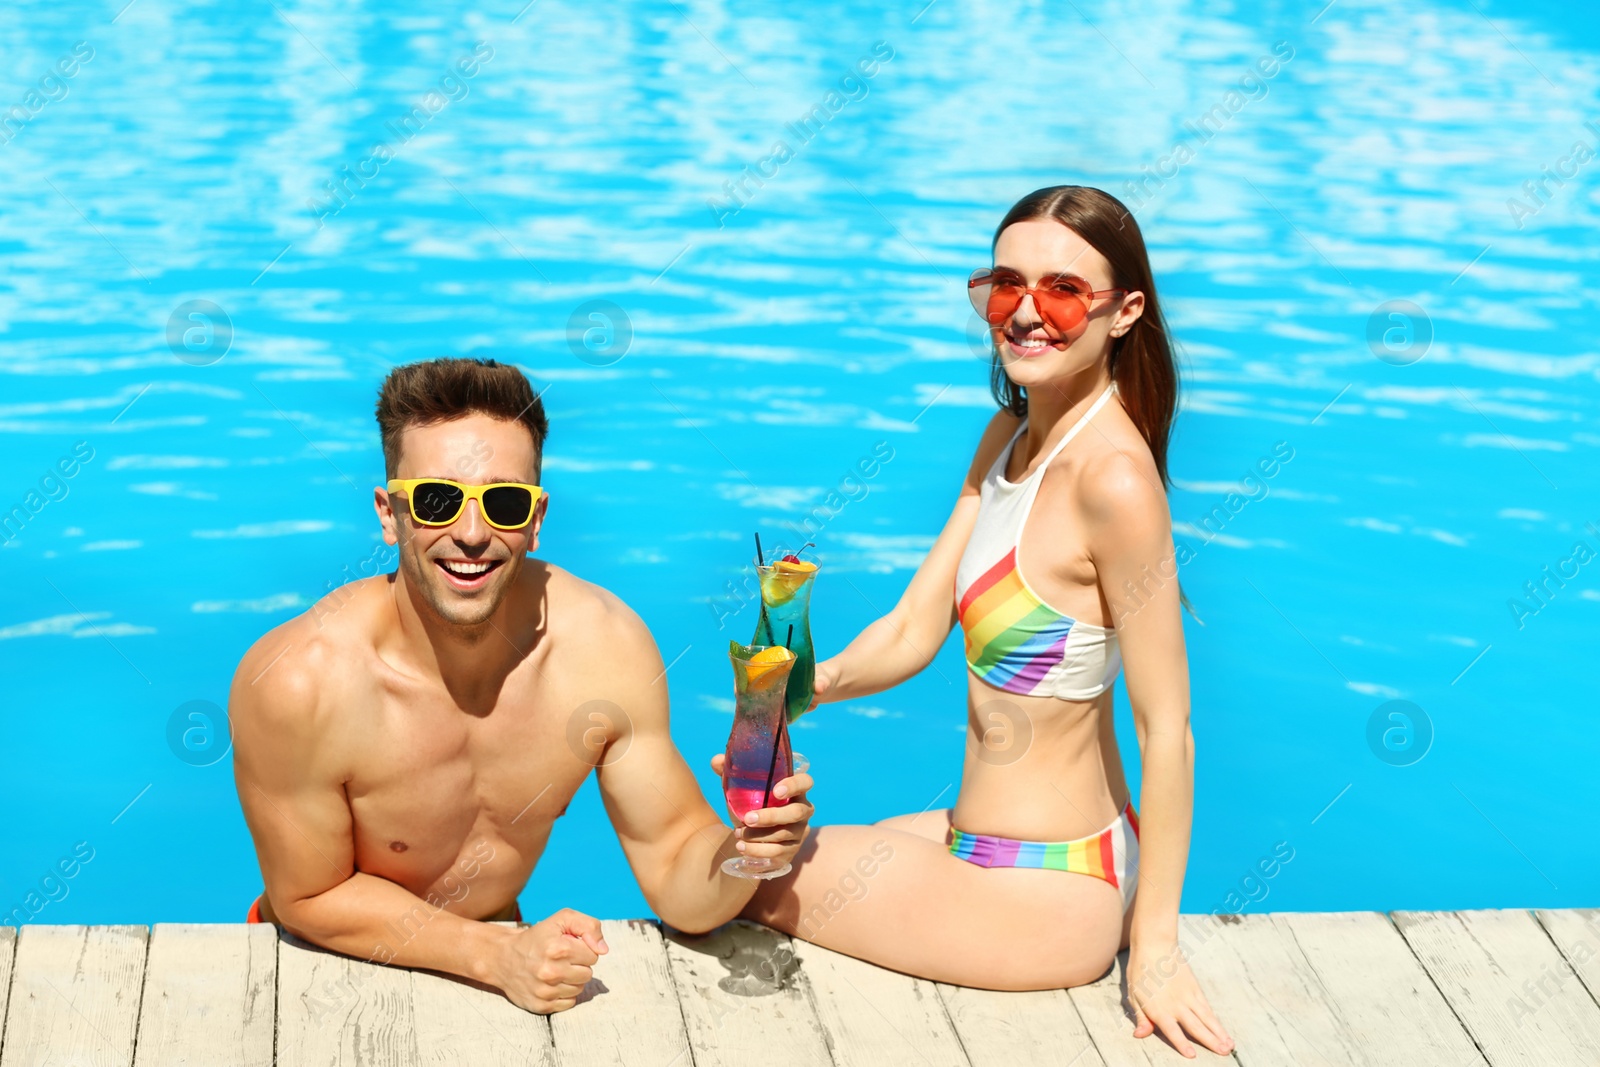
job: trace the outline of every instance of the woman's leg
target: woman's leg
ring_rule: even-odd
[[[1005,990],[1057,988],[1091,982],[1106,972],[1122,942],[1123,920],[1120,891],[1101,879],[1069,872],[1011,868],[985,869],[951,856],[943,843],[946,813],[927,813],[922,816],[902,816],[874,826],[829,826],[812,831],[789,876],[762,883],[743,916],[815,943],[905,973],[955,984]]]
[[[902,815],[881,820],[873,825],[883,828],[907,832],[943,844],[948,844],[951,822],[951,809],[940,809],[913,814]]]

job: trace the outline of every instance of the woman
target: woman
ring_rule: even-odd
[[[1166,446],[1176,403],[1177,376],[1139,228],[1118,200],[1094,188],[1063,186],[1035,191],[1011,208],[995,232],[992,267],[974,273],[969,289],[996,342],[990,385],[1000,406],[981,439],[953,513],[896,607],[816,670],[817,703],[861,698],[899,684],[925,668],[957,622],[966,636],[969,729],[962,785],[954,809],[902,815],[873,825],[815,829],[790,875],[763,884],[744,916],[835,950],[929,979],[993,989],[1059,988],[1094,981],[1129,947],[1128,984],[1140,1038],[1159,1030],[1187,1057],[1195,1053],[1185,1034],[1220,1055],[1233,1048],[1177,948],[1179,905],[1191,825],[1193,752],[1177,572],[1166,496]],[[1137,812],[1124,777],[1113,727],[1112,684],[1123,667],[1142,756],[1143,786]]]

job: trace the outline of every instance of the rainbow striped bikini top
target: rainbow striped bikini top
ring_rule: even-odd
[[[1016,442],[1027,428],[1024,422],[988,471],[981,485],[979,515],[956,572],[956,595],[969,669],[986,684],[1015,694],[1052,696],[1069,700],[1091,700],[1111,686],[1120,671],[1121,659],[1116,630],[1074,620],[1045,603],[1033,590],[1019,568],[1018,551],[1024,525],[1048,465],[1110,398],[1116,387],[1113,382],[1025,479],[1014,484],[1003,477]]]

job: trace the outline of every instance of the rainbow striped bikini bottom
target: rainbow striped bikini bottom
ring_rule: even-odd
[[[1137,886],[1138,858],[1138,820],[1130,798],[1122,813],[1113,824],[1100,832],[1077,840],[1061,842],[1036,842],[963,832],[952,827],[949,851],[956,857],[986,868],[1008,867],[1050,869],[1100,877],[1122,892],[1124,913],[1130,905]]]

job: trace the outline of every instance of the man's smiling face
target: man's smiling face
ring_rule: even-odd
[[[380,489],[376,504],[387,542],[399,545],[399,564],[408,581],[442,620],[462,628],[476,628],[491,618],[514,584],[526,553],[535,550],[548,499],[542,495],[529,525],[519,530],[501,530],[486,522],[478,500],[469,500],[454,522],[446,526],[424,526],[414,521],[404,492],[391,497]],[[539,459],[530,432],[522,423],[476,413],[443,422],[404,428],[394,477],[401,479],[436,477],[470,485],[503,482],[538,484]]]

